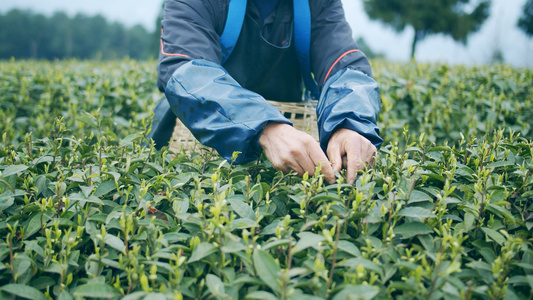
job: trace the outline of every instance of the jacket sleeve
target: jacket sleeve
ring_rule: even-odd
[[[262,151],[257,140],[268,122],[279,122],[291,124],[279,111],[258,94],[243,88],[234,80],[220,64],[221,56],[219,41],[225,18],[214,17],[227,11],[227,2],[224,8],[221,1],[185,0],[166,1],[164,18],[162,25],[161,50],[158,66],[158,87],[165,93],[171,109],[174,113],[202,144],[215,148],[224,159],[230,160],[234,151],[242,152],[237,158],[236,163],[243,163],[256,159]]]
[[[359,50],[353,38],[351,29],[345,18],[344,11],[340,0],[325,0],[320,8],[316,6],[312,12],[311,67],[321,90],[321,94],[317,108],[318,124],[320,131],[320,141],[323,151],[327,151],[327,145],[332,134],[341,127],[353,130],[364,136],[378,148],[382,142],[377,125],[377,119],[381,105],[378,84],[373,80],[369,62],[363,52]]]
[[[330,137],[337,129],[344,128],[354,130],[369,140],[374,146],[379,147],[383,141],[379,135],[379,129],[377,125],[377,119],[380,108],[379,91],[377,83],[370,77],[360,71],[355,70],[351,68],[346,68],[339,71],[329,78],[323,88],[317,107],[318,125],[320,136],[320,144],[323,150],[326,151]]]
[[[219,45],[219,33],[222,26],[215,16],[214,11],[223,7],[214,7],[210,5],[211,1],[191,0],[166,0],[164,7],[164,15],[161,25],[161,33],[159,59],[157,67],[159,89],[164,93],[167,83],[174,72],[182,65],[194,59],[204,59],[220,63],[221,53]]]

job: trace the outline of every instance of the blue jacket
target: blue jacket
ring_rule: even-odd
[[[221,66],[221,52],[219,40],[225,25],[229,0],[166,0],[162,24],[161,45],[158,67],[158,88],[165,93],[168,102],[164,100],[158,109],[171,111],[163,117],[169,120],[175,115],[186,125],[201,143],[214,148],[225,158],[229,160],[235,150],[241,152],[236,163],[243,163],[257,158],[261,151],[258,141],[264,127],[270,122],[291,123],[276,109],[264,99],[283,101],[301,101],[302,84],[292,41],[292,9],[280,7],[263,21],[253,1],[249,1],[242,33],[234,51],[226,63]],[[369,63],[354,41],[351,30],[345,19],[341,0],[314,0],[310,2],[311,19],[311,68],[321,92],[317,110],[321,146],[325,151],[330,137],[338,128],[347,128],[357,131],[378,147],[382,142],[376,122],[380,107],[378,84],[373,80]],[[155,128],[152,133],[157,146],[163,146],[170,136],[171,128]],[[282,54],[266,61],[262,57],[269,57],[268,46]],[[259,47],[253,36],[260,36],[263,41]],[[252,40],[255,47],[249,47]]]

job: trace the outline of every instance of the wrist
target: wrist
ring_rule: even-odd
[[[269,140],[274,136],[280,136],[281,132],[282,132],[288,129],[292,129],[292,126],[286,123],[278,122],[269,122],[264,128],[258,140],[259,144],[263,149],[269,144]]]

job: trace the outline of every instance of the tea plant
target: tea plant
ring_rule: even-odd
[[[469,68],[461,66],[452,67],[445,65],[411,64],[394,64],[378,61],[375,68],[376,79],[379,83],[382,94],[381,128],[385,139],[390,142],[402,140],[402,132],[405,127],[412,136],[424,133],[427,141],[432,142],[453,144],[461,139],[461,134],[467,137],[479,137],[492,133],[494,129],[500,128],[520,132],[522,137],[532,138],[533,134],[530,121],[533,114],[533,94],[531,87],[533,80],[533,73],[527,69],[514,69],[510,66],[502,65]]]
[[[531,93],[520,81],[512,100],[500,95],[512,85],[493,90],[494,96],[517,105],[521,101],[521,113],[511,121],[502,108],[494,113],[504,121],[491,123],[498,131],[478,124],[489,124],[484,111],[473,110],[491,91],[477,88],[478,94],[464,104],[478,114],[475,122],[458,119],[454,110],[435,115],[431,110],[444,109],[444,99],[436,101],[434,94],[415,98],[420,101],[412,111],[393,110],[404,105],[405,97],[394,96],[394,84],[381,65],[385,117],[381,118],[387,142],[382,146],[374,168],[359,172],[355,185],[347,185],[340,173],[335,184],[327,185],[320,174],[300,177],[275,171],[265,157],[246,165],[233,165],[207,149],[191,154],[156,151],[146,137],[151,107],[157,96],[150,84],[154,76],[146,70],[151,64],[128,61],[112,65],[117,71],[95,62],[28,63],[11,61],[0,64],[4,78],[20,72],[14,84],[1,83],[2,115],[11,122],[3,123],[0,150],[0,295],[4,299],[79,299],[84,298],[167,299],[353,299],[457,299],[531,299],[533,284],[533,199],[533,149],[526,115],[531,112]],[[417,71],[407,72],[393,65],[399,77],[409,73],[419,83],[427,70],[445,68],[455,74],[481,72],[459,67],[408,65]],[[501,67],[485,68],[485,80],[493,83],[504,70],[507,78],[517,77],[531,84],[531,72]],[[59,81],[62,76],[86,81],[54,107],[55,96],[41,90],[66,91],[72,83]],[[83,101],[85,96],[100,93],[104,98],[129,85],[130,93],[118,93],[113,101]],[[452,93],[454,84],[446,84],[430,93]],[[114,76],[112,89],[102,91],[107,76]],[[43,89],[34,93],[22,93],[44,81]],[[451,136],[437,124],[448,124]],[[128,122],[112,122],[118,114]],[[20,111],[21,105],[35,104]],[[50,76],[35,76],[39,71]],[[113,103],[122,107],[115,111]]]

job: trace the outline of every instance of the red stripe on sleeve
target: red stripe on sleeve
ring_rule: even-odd
[[[325,83],[331,72],[334,66],[345,56],[351,53],[357,52],[360,50],[356,49],[352,49],[344,53],[332,64],[325,77],[323,84],[325,84]]]
[[[160,39],[160,50],[163,55],[170,56],[176,56],[185,57],[189,57],[188,55],[176,53],[168,53],[164,52],[162,39]],[[163,29],[161,27],[161,34],[163,33]]]
[[[163,43],[161,38],[160,40],[160,44],[161,52],[163,55],[170,56],[176,56],[185,57],[189,57],[188,55],[176,53],[168,53],[164,52],[163,47]]]

